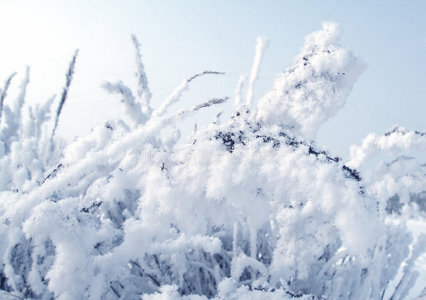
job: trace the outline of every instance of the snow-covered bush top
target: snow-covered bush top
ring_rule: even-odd
[[[291,66],[278,76],[271,91],[260,100],[258,108],[258,119],[271,124],[292,126],[297,134],[307,138],[315,138],[320,125],[336,114],[345,105],[345,100],[352,88],[354,83],[365,67],[356,56],[346,49],[339,45],[340,31],[336,23],[324,23],[322,29],[307,36],[305,40],[305,44]]]
[[[340,33],[336,24],[325,23],[322,29],[308,36],[304,46],[291,67],[278,76],[272,90],[253,107],[253,88],[267,41],[258,39],[257,53],[249,80],[247,105],[240,105],[243,76],[236,90],[236,109],[230,119],[200,128],[187,141],[175,146],[180,137],[178,122],[202,109],[225,102],[229,98],[215,98],[172,115],[167,114],[168,107],[178,102],[195,78],[220,72],[205,71],[185,80],[156,110],[151,107],[151,96],[140,53],[140,46],[135,37],[138,88],[136,93],[122,82],[104,84],[106,90],[121,96],[128,118],[124,120],[111,120],[94,128],[91,134],[65,146],[54,133],[72,78],[76,56],[72,60],[54,124],[48,119],[53,98],[44,106],[31,107],[25,117],[21,114],[28,77],[24,81],[18,103],[12,109],[4,100],[11,78],[0,92],[5,119],[1,119],[0,190],[0,295],[20,298],[45,299],[170,299],[185,297],[192,299],[216,298],[221,299],[375,299],[404,297],[415,282],[414,262],[424,252],[426,241],[424,236],[413,239],[402,224],[390,223],[386,208],[389,198],[402,192],[418,195],[426,189],[424,164],[415,164],[403,174],[393,177],[398,183],[415,173],[417,177],[412,186],[402,184],[387,188],[371,174],[367,179],[355,169],[375,150],[393,147],[425,147],[425,134],[418,133],[401,146],[396,138],[389,143],[375,135],[353,151],[351,161],[346,163],[317,147],[313,141],[318,127],[341,108],[356,79],[364,68],[360,60],[338,44]],[[380,174],[396,174],[389,164]],[[390,134],[413,135],[405,130],[397,129]],[[397,275],[403,265],[402,275]]]

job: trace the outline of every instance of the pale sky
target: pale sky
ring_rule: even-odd
[[[182,80],[207,69],[226,72],[225,76],[204,78],[194,83],[178,107],[186,107],[213,97],[232,96],[240,75],[250,73],[257,36],[263,36],[271,40],[259,72],[254,104],[272,85],[274,77],[288,66],[303,44],[304,36],[321,28],[321,21],[333,21],[339,23],[343,31],[342,43],[365,61],[369,67],[355,85],[344,109],[320,130],[318,144],[328,147],[333,154],[347,158],[349,145],[360,142],[370,132],[382,132],[397,123],[410,129],[426,130],[426,1],[224,1],[136,1],[94,1],[75,0],[71,1],[46,0],[42,1],[0,0],[0,85],[14,71],[19,72],[13,87],[18,86],[27,64],[31,67],[31,81],[27,99],[31,102],[43,102],[53,94],[60,94],[67,66],[75,49],[80,49],[73,85],[60,122],[58,133],[70,137],[87,133],[96,123],[104,119],[122,115],[119,99],[109,95],[99,87],[104,80],[116,81],[120,79],[134,87],[134,55],[130,37],[133,32],[139,39],[150,87],[153,94],[153,105],[157,106]],[[199,116],[204,119],[213,116],[212,112]],[[231,110],[231,102],[225,109]]]

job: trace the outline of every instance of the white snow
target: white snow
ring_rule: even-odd
[[[89,135],[65,145],[61,138],[51,135],[52,121],[50,117],[53,97],[44,104],[23,109],[28,73],[24,80],[17,106],[6,101],[0,128],[0,296],[40,299],[292,299],[379,299],[384,295],[406,296],[424,282],[422,273],[416,275],[425,252],[425,236],[421,230],[413,237],[406,225],[415,222],[425,223],[421,198],[426,189],[424,151],[425,133],[398,127],[383,135],[371,134],[360,145],[353,147],[351,160],[347,163],[318,148],[312,141],[320,125],[337,113],[364,67],[359,58],[340,45],[338,25],[324,22],[322,29],[308,36],[303,47],[291,66],[278,76],[272,89],[254,106],[254,86],[267,42],[259,38],[247,93],[248,105],[240,105],[243,77],[239,81],[235,95],[236,109],[230,119],[220,123],[215,121],[195,131],[190,141],[177,143],[180,137],[179,121],[205,108],[226,102],[228,98],[211,98],[206,102],[179,110],[175,115],[167,115],[168,107],[178,102],[191,81],[203,75],[222,73],[206,71],[186,79],[154,112],[150,107],[151,97],[137,39],[133,37],[136,53],[138,87],[136,93],[122,82],[105,84],[106,90],[120,95],[127,114],[124,119],[108,121],[95,127]],[[391,160],[372,166],[365,163],[378,151],[389,153]],[[353,168],[364,167],[360,173]]]

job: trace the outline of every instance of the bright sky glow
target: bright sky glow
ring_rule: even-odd
[[[318,140],[319,145],[327,145],[333,153],[348,158],[350,144],[358,144],[370,132],[382,132],[398,123],[410,129],[425,129],[426,93],[426,17],[426,1],[249,1],[68,1],[21,1],[3,0],[0,4],[0,81],[1,85],[10,73],[17,71],[14,87],[23,79],[26,64],[31,67],[31,80],[28,96],[29,101],[40,102],[61,91],[67,66],[75,49],[80,49],[74,82],[60,122],[58,133],[69,136],[82,135],[88,132],[93,125],[103,119],[122,113],[117,98],[106,93],[100,86],[105,81],[115,81],[120,79],[134,87],[134,56],[130,36],[133,32],[139,39],[150,88],[153,93],[152,104],[156,107],[186,78],[205,70],[224,71],[226,75],[200,79],[183,99],[182,105],[188,106],[212,97],[233,96],[241,74],[249,74],[255,53],[256,38],[260,36],[268,37],[270,44],[264,55],[255,89],[254,104],[272,86],[274,77],[288,66],[302,45],[304,36],[320,28],[322,20],[338,22],[343,30],[343,44],[367,62],[368,68],[355,85],[346,107],[320,130]],[[211,117],[215,113],[206,113],[204,118]],[[241,98],[245,99],[247,85]]]

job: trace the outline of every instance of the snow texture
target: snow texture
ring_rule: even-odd
[[[320,125],[336,114],[344,106],[346,98],[351,90],[355,81],[365,68],[363,63],[352,53],[339,45],[340,31],[336,23],[324,23],[322,29],[307,36],[300,53],[294,60],[292,65],[276,78],[273,88],[260,101],[258,108],[258,119],[268,123],[284,125],[292,128],[295,133],[310,139],[314,139]]]
[[[369,194],[380,200],[380,210],[382,214],[387,212],[414,216],[421,212],[423,215],[426,211],[426,159],[425,155],[426,145],[426,133],[422,131],[414,131],[408,130],[401,126],[395,126],[383,134],[370,133],[362,142],[361,146],[353,145],[351,148],[351,156],[347,166],[359,168],[368,168],[364,172]],[[372,164],[376,157],[384,159],[373,168],[365,167]]]
[[[348,163],[318,147],[311,141],[320,125],[340,109],[363,67],[359,59],[339,44],[339,30],[336,24],[325,23],[322,29],[308,36],[305,45],[291,67],[278,77],[272,90],[261,99],[257,108],[240,105],[224,123],[214,122],[195,131],[189,140],[176,145],[179,138],[178,122],[214,105],[220,105],[229,99],[211,97],[208,101],[179,111],[174,115],[167,115],[167,108],[178,101],[194,78],[219,72],[205,71],[186,80],[154,112],[150,107],[151,95],[140,55],[140,46],[135,37],[138,89],[136,94],[122,82],[105,84],[106,90],[120,95],[127,114],[124,119],[108,121],[95,127],[89,135],[65,145],[58,136],[52,136],[54,96],[44,104],[23,108],[28,76],[24,78],[17,104],[5,102],[0,134],[0,297],[25,299],[378,299],[390,294],[399,299],[406,295],[419,277],[413,265],[425,251],[425,235],[420,235],[414,240],[404,224],[407,215],[391,214],[386,208],[392,196],[417,195],[426,190],[424,163],[405,164],[405,159],[382,165],[364,175],[355,169],[375,151],[413,147],[424,150],[424,134],[396,129],[384,137],[375,135],[353,151],[354,155]],[[260,39],[249,86],[252,91],[265,45]],[[404,207],[412,207],[412,218],[423,218],[412,202],[406,201]],[[382,185],[389,173],[397,184]],[[406,184],[413,174],[419,178]],[[235,95],[240,96],[242,79]]]

